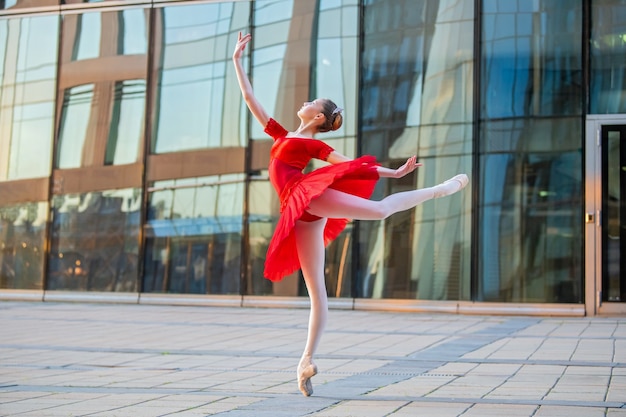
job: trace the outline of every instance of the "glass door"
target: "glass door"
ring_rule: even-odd
[[[626,116],[589,116],[587,123],[587,150],[586,233],[586,306],[587,314],[603,314],[626,313]]]
[[[626,125],[602,125],[601,130],[602,185],[602,302],[626,302]]]

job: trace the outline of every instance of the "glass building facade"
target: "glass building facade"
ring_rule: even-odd
[[[459,304],[574,305],[594,314],[600,305],[626,303],[626,204],[619,197],[626,187],[626,89],[626,0],[259,0],[255,1],[159,0],[0,0],[0,294],[20,290],[85,293],[198,294],[209,296],[305,296],[307,291],[298,272],[275,284],[262,276],[265,255],[279,211],[279,203],[267,176],[271,140],[250,115],[241,97],[231,58],[239,31],[252,33],[253,39],[244,59],[257,96],[269,114],[291,130],[298,125],[296,111],[304,101],[327,96],[345,109],[343,128],[318,137],[346,156],[373,155],[385,166],[396,167],[415,154],[423,166],[401,180],[380,180],[372,198],[436,184],[462,171],[472,180],[463,192],[375,222],[354,222],[327,248],[326,281],[329,296],[339,299],[380,300],[383,306],[412,301]],[[598,145],[598,169],[590,169]],[[597,240],[590,233],[592,225],[602,231]],[[599,210],[588,209],[597,194]],[[309,169],[325,164],[316,160]]]

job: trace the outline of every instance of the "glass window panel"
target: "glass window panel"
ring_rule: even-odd
[[[112,114],[106,153],[105,160],[105,165],[117,165],[133,163],[139,161],[139,149],[141,145],[140,140],[143,135],[143,119],[145,108],[145,98],[146,82],[143,80],[133,80],[116,83]]]
[[[362,132],[361,153],[376,155],[384,166],[398,167],[410,156],[417,154],[425,165],[413,174],[400,180],[380,181],[373,199],[379,199],[390,193],[435,185],[460,172],[471,172],[473,103],[473,30],[474,20],[473,1],[459,1],[442,8],[438,2],[426,2],[369,0],[365,6],[363,19],[365,32],[361,66],[363,73],[360,95],[362,110]],[[383,222],[359,222],[360,281],[357,295],[361,297],[446,300],[470,299],[470,190],[444,201],[429,202],[409,212],[397,214]]]
[[[0,207],[0,289],[43,289],[44,263],[46,241],[45,237],[48,208],[47,202],[39,202]]]
[[[31,0],[2,0],[0,3],[0,10],[5,9],[14,9],[35,7],[58,6],[61,0],[38,0],[35,2]]]
[[[146,18],[147,12],[140,9],[133,9],[131,10],[126,10],[121,12],[122,20],[125,32],[129,32],[128,35],[123,36],[123,54],[127,55],[136,54],[146,54],[148,47],[148,42],[147,35],[148,31]]]
[[[582,12],[581,3],[573,3],[562,0],[547,0],[522,7],[522,2],[511,2],[505,11],[485,12],[482,42],[483,57],[482,74],[482,105],[481,114],[483,118],[568,115],[581,113],[582,77],[581,44]]]
[[[258,178],[249,183],[249,212],[248,216],[249,244],[248,276],[246,293],[250,295],[270,295],[276,292],[280,293],[280,289],[285,286],[284,282],[274,283],[264,278],[263,272],[266,254],[279,214],[279,201],[275,191],[268,179],[268,171],[263,171]],[[296,289],[289,295],[295,295]]]
[[[64,34],[61,56],[69,58],[61,64],[61,85],[68,85],[58,93],[64,98],[61,109],[56,163],[58,168],[73,168],[93,166],[130,164],[140,161],[144,130],[148,20],[149,13],[143,9],[135,8],[127,10],[108,12],[91,12],[80,14],[68,14],[63,16]],[[79,86],[72,74],[81,73]]]
[[[626,3],[622,0],[592,0],[591,5],[590,76],[590,114],[605,114],[626,113]]]
[[[246,139],[243,134],[237,133],[238,125],[231,126],[240,105],[240,93],[235,83],[226,82],[226,78],[233,76],[231,57],[238,31],[248,25],[249,5],[243,2],[225,4],[221,3],[177,6],[155,9],[157,18],[164,29],[155,41],[158,47],[154,57],[157,74],[154,109],[152,113],[153,136],[152,141],[152,153],[162,153],[230,146],[244,146]]]
[[[57,149],[57,167],[63,169],[80,167],[83,154],[84,139],[87,135],[87,131],[94,93],[94,84],[87,84],[65,90],[65,96],[63,102],[63,111],[59,136],[60,140]]]
[[[55,88],[56,80],[57,52],[57,40],[59,29],[59,18],[55,15],[6,19],[0,20],[0,67],[0,93],[2,100],[0,107],[0,181],[24,179],[48,176],[50,172],[53,135]]]
[[[243,174],[184,179],[166,182],[157,182],[149,191],[149,213],[146,231],[143,290],[148,292],[196,293],[207,294],[238,294],[240,286],[241,243],[243,214]]]
[[[509,302],[582,302],[582,243],[579,238],[583,233],[581,228],[582,208],[582,85],[582,4],[561,0],[547,0],[540,2],[498,2],[496,8],[492,2],[485,1],[482,35],[481,112],[478,215],[478,300]]]
[[[51,243],[48,267],[48,275],[47,289],[58,290],[136,292],[137,288],[138,266],[138,244],[142,193],[140,189],[121,189],[108,191],[54,196],[52,202],[52,212]]]
[[[255,2],[254,7],[255,8],[254,13],[255,25],[267,25],[273,23],[290,19],[293,12],[293,4],[294,0],[268,0],[260,2]]]
[[[253,70],[254,78],[263,82],[255,82],[254,87],[255,96],[262,102],[265,109],[271,114],[276,114],[277,105],[280,101],[279,92],[280,83],[283,72],[283,62],[287,48],[286,42],[277,45],[256,49],[253,52],[254,69]],[[268,135],[264,133],[264,129],[256,120],[252,120],[251,131],[251,138],[256,139],[269,139]],[[246,117],[248,110],[246,107]]]
[[[78,14],[80,35],[77,36],[76,41],[76,46],[73,52],[72,60],[77,61],[96,58],[100,55],[100,38],[102,30],[101,27],[101,13],[97,12]]]

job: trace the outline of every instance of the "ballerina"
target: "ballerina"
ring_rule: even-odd
[[[313,138],[316,134],[340,129],[343,119],[343,110],[329,99],[320,98],[304,103],[297,113],[301,123],[295,131],[289,132],[268,115],[257,99],[241,61],[244,49],[251,39],[251,34],[240,34],[232,56],[241,92],[250,112],[274,141],[270,154],[269,173],[270,180],[280,198],[281,213],[266,255],[264,274],[267,279],[277,281],[301,268],[310,301],[310,310],[306,345],[297,368],[298,389],[307,397],[313,393],[311,378],[319,372],[313,360],[327,320],[328,306],[324,275],[325,246],[337,237],[345,227],[349,219],[364,220],[382,220],[395,213],[410,209],[428,200],[450,195],[463,189],[469,182],[467,175],[461,174],[433,187],[392,194],[379,201],[369,200],[379,178],[400,178],[412,172],[420,165],[414,155],[396,170],[380,166],[372,155],[352,159],[344,156],[323,142]],[[302,172],[312,158],[326,161],[330,164],[306,174]]]

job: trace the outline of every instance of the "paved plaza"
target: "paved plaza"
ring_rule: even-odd
[[[86,303],[0,302],[0,416],[70,416],[137,417],[166,416],[283,417],[310,416],[329,417],[368,416],[483,417],[583,417],[626,416],[626,317],[569,318],[549,317],[488,316],[332,310],[317,358],[319,373],[313,380],[315,394],[307,399],[296,388],[295,369],[306,338],[307,309],[283,309]]]

